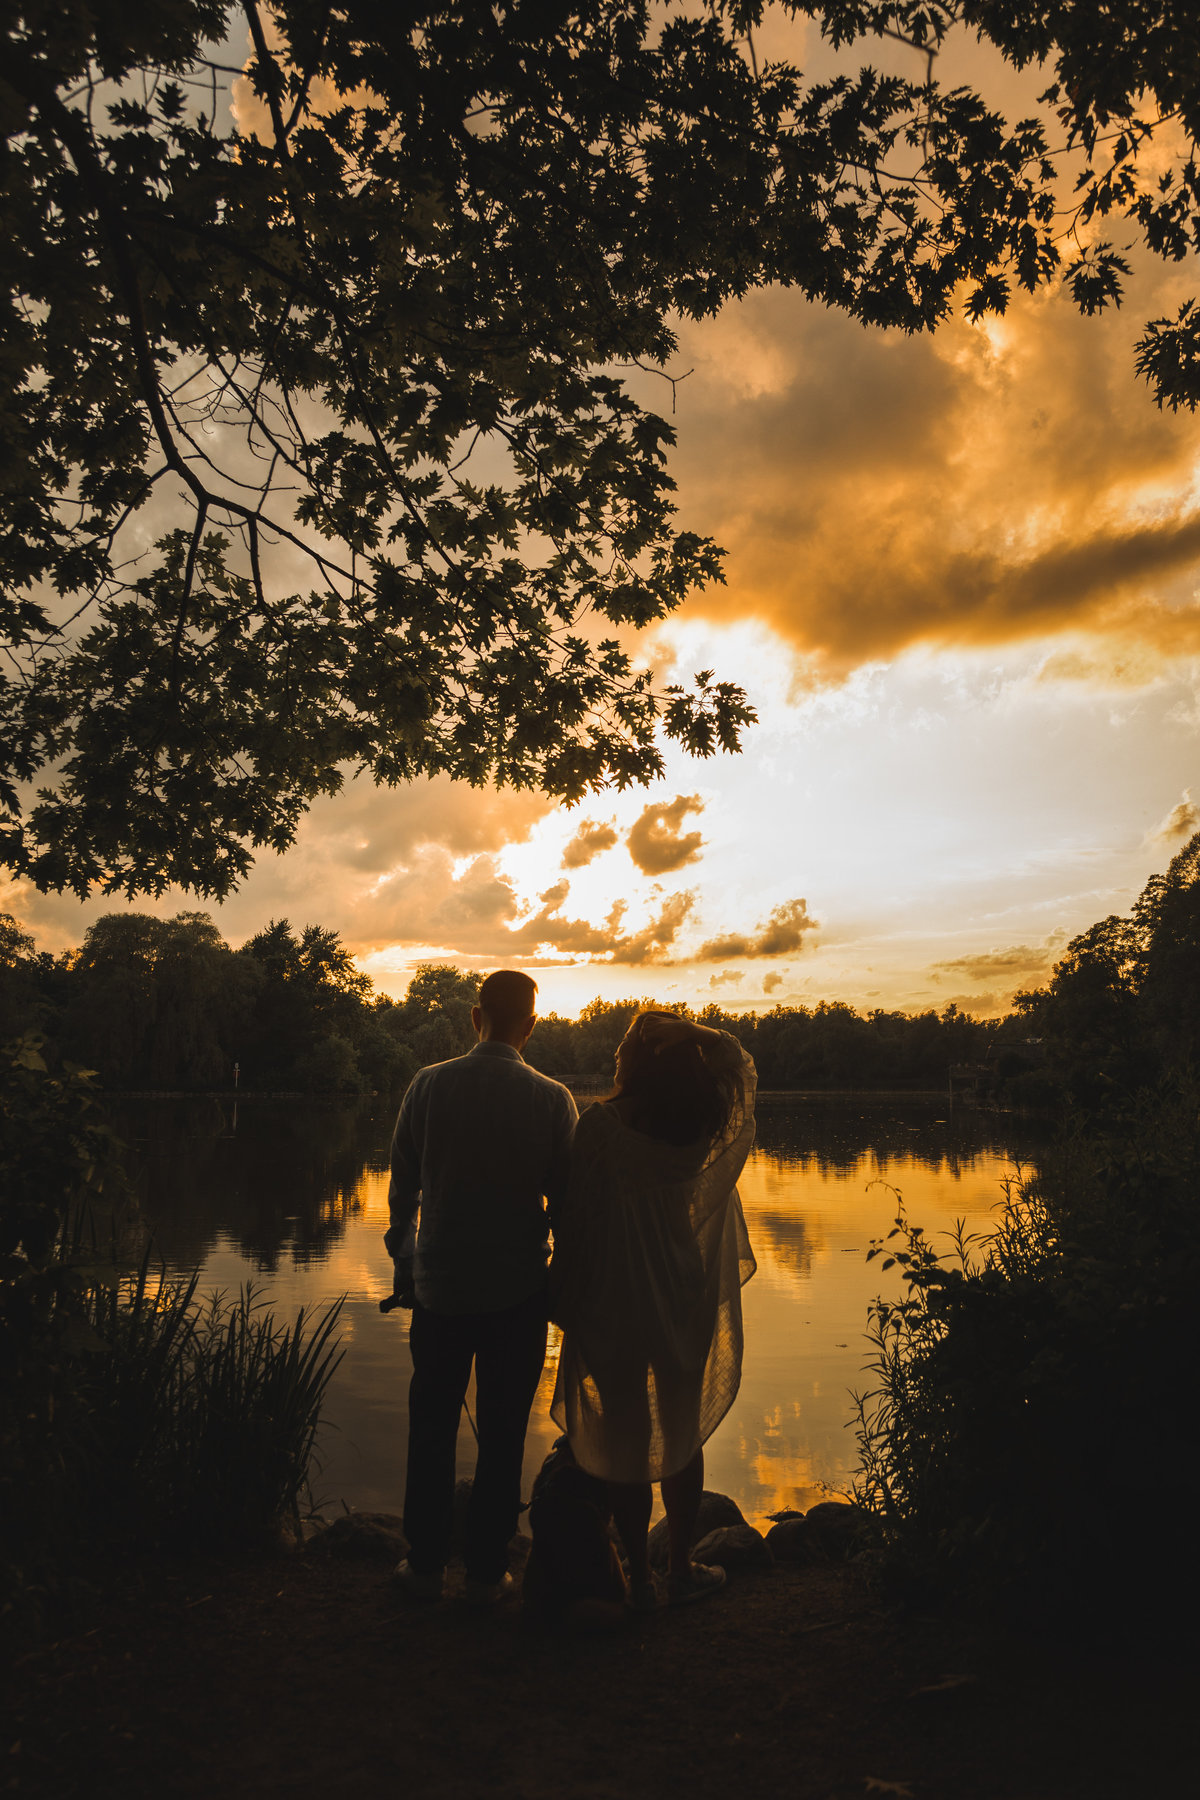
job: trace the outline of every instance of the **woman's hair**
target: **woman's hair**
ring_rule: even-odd
[[[698,1037],[670,1043],[659,1049],[648,1043],[640,1028],[641,1021],[664,1016],[649,1009],[635,1015],[626,1044],[620,1072],[607,1101],[626,1101],[626,1118],[633,1129],[658,1140],[681,1146],[703,1139],[711,1143],[726,1132],[735,1102],[735,1085],[716,1076],[707,1064]]]

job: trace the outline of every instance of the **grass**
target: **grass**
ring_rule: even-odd
[[[289,1518],[297,1518],[313,1460],[315,1438],[325,1391],[342,1355],[335,1336],[343,1300],[314,1315],[302,1308],[292,1323],[281,1323],[251,1283],[232,1298],[219,1291],[200,1301],[197,1277],[150,1276],[148,1254],[135,1274],[89,1292],[89,1318],[96,1340],[80,1383],[80,1447],[89,1482],[101,1475],[109,1537],[209,1545],[265,1541]]]
[[[335,1335],[344,1300],[282,1323],[251,1284],[235,1295],[197,1296],[198,1277],[150,1273],[148,1257],[128,1276],[99,1278],[95,1270],[85,1273],[81,1310],[60,1344],[52,1407],[29,1427],[23,1479],[15,1492],[11,1533],[0,1552],[0,1615],[5,1636],[35,1631],[49,1604],[66,1600],[112,1562],[155,1547],[183,1553],[268,1545],[299,1519],[315,1458],[315,1440],[326,1390],[343,1353]]]

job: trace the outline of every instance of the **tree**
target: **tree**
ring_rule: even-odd
[[[786,0],[845,53],[845,70],[818,83],[756,54],[762,0],[716,0],[687,16],[624,0],[466,0],[452,7],[318,0],[178,0],[39,0],[7,15],[0,223],[12,283],[0,387],[0,607],[12,650],[1,710],[5,858],[44,888],[229,891],[261,845],[286,846],[306,805],[357,767],[390,784],[433,771],[568,796],[657,774],[660,729],[702,755],[733,747],[752,714],[741,692],[702,673],[696,694],[657,690],[613,629],[649,624],[721,572],[717,547],[675,525],[665,456],[672,427],[630,395],[626,369],[670,370],[673,316],[701,317],[758,283],[783,281],[868,323],[914,331],[938,324],[961,296],[971,316],[1005,309],[1012,290],[1063,278],[1084,312],[1120,299],[1123,257],[1090,233],[1111,214],[1130,219],[1153,252],[1180,260],[1197,241],[1197,50],[1190,0],[1046,1],[1016,9],[993,0]],[[1008,125],[977,93],[938,85],[936,52],[952,29],[984,36],[1015,66],[1046,65],[1060,145],[1042,118]],[[1138,358],[1160,404],[1193,406],[1200,392],[1200,314],[1150,325]],[[217,123],[244,27],[261,123],[243,132]],[[924,51],[907,80],[854,64],[886,35]],[[1062,148],[1082,185],[1064,223],[1054,154]],[[55,784],[24,810],[21,786],[53,767]],[[1082,225],[1084,246],[1063,269],[1063,231]]]
[[[105,914],[89,928],[70,972],[70,996],[62,1029],[68,1050],[96,1069],[113,1085],[172,1089],[229,1085],[239,1037],[249,1018],[258,972],[228,947],[207,914],[183,912],[166,921],[144,914]]]
[[[0,1046],[10,1038],[41,1029],[44,1023],[44,1009],[41,1003],[38,977],[43,957],[38,956],[34,939],[24,931],[12,914],[0,912]],[[44,959],[53,966],[53,958]]]
[[[1165,873],[1151,876],[1128,916],[1110,915],[1070,941],[1046,988],[1014,996],[1014,1007],[1043,1039],[1050,1069],[1075,1101],[1106,1110],[1163,1077],[1180,1078],[1200,1067],[1200,833],[1196,833],[1172,860]]]
[[[1151,877],[1134,907],[1134,920],[1143,940],[1141,995],[1146,1024],[1161,1057],[1168,1066],[1190,1065],[1193,1070],[1200,1069],[1200,833],[1195,834],[1172,860],[1165,874]]]
[[[404,1000],[396,1010],[396,1027],[412,1050],[421,1066],[466,1053],[476,1041],[471,1016],[485,972],[467,975],[451,965],[422,963],[416,966]]]
[[[315,1092],[360,1092],[366,1089],[391,1095],[402,1089],[418,1064],[405,1041],[400,1009],[385,997],[375,995],[370,977],[360,973],[335,930],[313,924],[296,933],[286,919],[273,922],[243,945],[238,958],[259,977],[252,1016],[240,1038],[240,1055],[246,1083],[253,1088],[302,1089]]]

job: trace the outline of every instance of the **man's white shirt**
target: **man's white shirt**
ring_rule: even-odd
[[[578,1114],[568,1089],[528,1066],[514,1047],[492,1040],[481,1042],[464,1056],[420,1070],[402,1101],[392,1141],[389,1200],[392,1252],[401,1270],[411,1257],[416,1298],[430,1310],[449,1313],[492,1311],[518,1304],[544,1286],[549,1249],[548,1230],[555,1207],[565,1192],[572,1138]]]

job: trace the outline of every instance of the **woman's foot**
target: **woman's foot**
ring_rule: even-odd
[[[727,1576],[724,1568],[718,1565],[693,1564],[684,1572],[667,1576],[668,1604],[675,1605],[688,1604],[710,1596],[724,1585]]]

